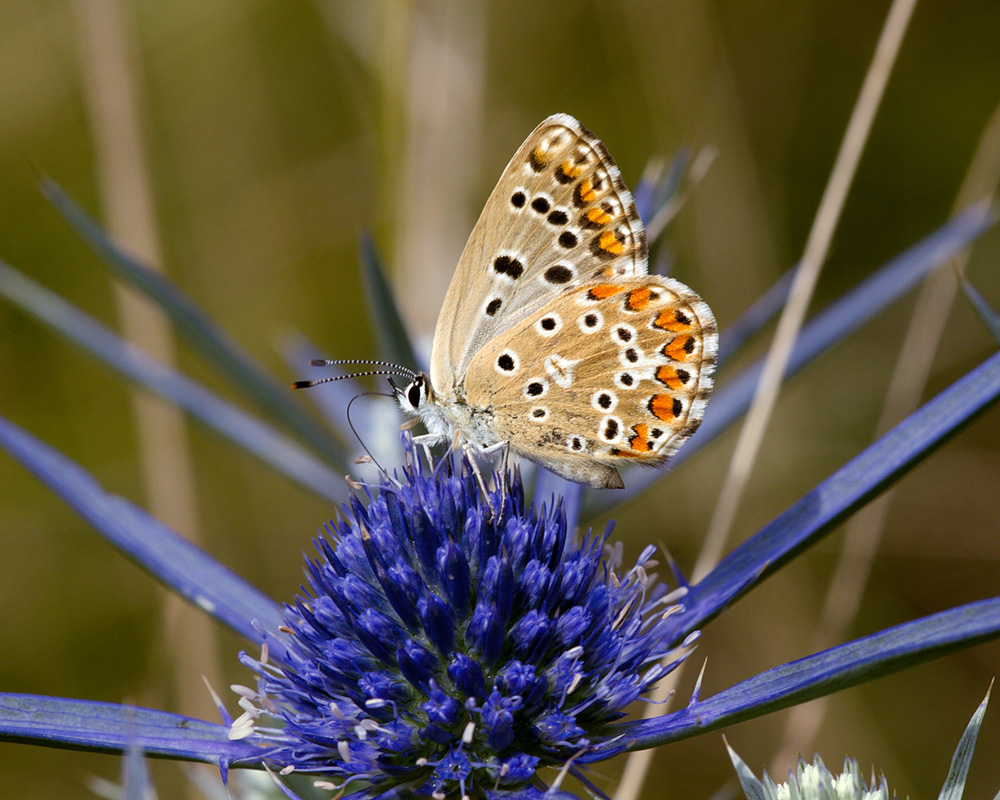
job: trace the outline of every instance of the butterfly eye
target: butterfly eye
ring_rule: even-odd
[[[408,402],[413,408],[417,408],[421,401],[423,392],[422,391],[423,383],[422,379],[419,378],[410,384],[406,390],[406,398]]]

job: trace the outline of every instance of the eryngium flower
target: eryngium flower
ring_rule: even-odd
[[[603,554],[609,531],[575,541],[568,533],[563,506],[526,509],[519,476],[510,477],[506,493],[492,492],[488,504],[467,466],[445,461],[433,472],[421,468],[411,446],[404,478],[342,508],[342,521],[328,524],[329,539],[317,537],[318,559],[308,562],[309,594],[285,608],[284,656],[280,664],[242,654],[242,661],[259,674],[258,691],[245,690],[241,705],[248,711],[232,725],[233,737],[255,733],[274,742],[266,759],[279,768],[322,774],[336,787],[357,786],[359,797],[413,792],[426,796],[486,797],[539,783],[535,773],[543,766],[570,766],[575,755],[597,751],[617,734],[612,724],[636,698],[683,660],[694,637],[672,652],[662,636],[676,596],[648,575],[651,547],[625,575],[618,575],[616,557]],[[281,726],[265,727],[266,718],[276,719]]]
[[[795,768],[789,770],[788,781],[777,785],[765,771],[762,779],[757,779],[743,761],[730,748],[730,755],[737,768],[741,785],[748,800],[891,800],[895,800],[895,792],[891,796],[884,774],[878,782],[873,774],[870,783],[866,782],[856,760],[849,757],[845,758],[842,771],[839,775],[832,774],[817,754],[811,764],[800,757]]]

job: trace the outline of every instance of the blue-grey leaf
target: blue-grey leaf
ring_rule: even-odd
[[[628,749],[644,749],[695,736],[819,697],[1000,637],[1000,598],[991,598],[912,621],[763,672],[713,696],[661,717],[620,724],[616,730],[617,737],[580,758],[581,764],[605,758]]]
[[[747,800],[767,800],[763,784],[737,753],[725,742],[726,747],[739,781]]]
[[[365,233],[359,240],[359,257],[369,316],[373,324],[381,358],[400,366],[417,371],[424,368],[414,350],[393,293],[386,278],[385,271],[372,239]],[[346,357],[338,354],[338,358]]]
[[[720,337],[718,359],[720,365],[726,361],[781,311],[787,300],[798,265],[788,270],[733,323],[724,332]]]
[[[158,579],[197,606],[252,641],[258,642],[262,639],[251,621],[258,620],[265,630],[275,632],[281,620],[277,605],[269,598],[143,510],[121,497],[108,493],[76,463],[0,416],[0,444],[112,543]],[[275,637],[268,637],[272,654],[279,658],[283,649]]]
[[[951,762],[949,771],[939,796],[939,800],[962,800],[967,775],[974,752],[978,734],[988,705],[992,684],[985,697],[974,713],[957,746]]]
[[[982,295],[964,276],[959,276],[960,284],[967,298],[983,324],[996,342],[1000,345],[1000,315],[987,301]]]
[[[296,443],[270,426],[210,392],[199,384],[162,364],[47,289],[0,261],[0,293],[51,327],[139,384],[177,404],[212,429],[228,438],[278,471],[322,496],[335,501],[342,499],[342,473],[347,471],[346,463],[341,464],[341,472],[335,472]]]
[[[122,753],[135,744],[149,755],[235,766],[259,766],[266,751],[252,739],[229,741],[225,726],[167,712],[114,704],[22,694],[0,693],[0,737],[6,740],[72,749]]]
[[[344,447],[331,436],[331,432],[315,422],[292,398],[290,390],[274,380],[222,330],[185,295],[163,276],[127,253],[51,179],[43,178],[40,186],[50,201],[114,275],[143,293],[162,309],[183,336],[246,396],[291,430],[306,444],[341,471],[346,461]]]
[[[677,152],[668,169],[666,175],[662,175],[662,169],[649,167],[637,183],[633,196],[637,211],[644,225],[648,226],[661,210],[674,199],[686,176],[691,160],[691,153],[686,149],[682,149]]]
[[[737,598],[783,565],[799,552],[813,544],[851,513],[869,501],[1000,398],[1000,356],[1000,352],[957,381],[812,490],[756,534],[729,554],[700,582],[692,586],[684,601],[685,609],[673,618],[677,627],[674,638],[678,642],[688,633],[699,628]]]
[[[134,740],[128,747],[123,759],[122,770],[122,793],[121,800],[154,800],[156,793],[150,777],[147,761],[141,747]]]

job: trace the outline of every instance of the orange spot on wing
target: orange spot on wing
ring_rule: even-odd
[[[670,389],[675,390],[682,388],[683,382],[675,369],[668,366],[662,366],[657,369],[656,378]]]
[[[694,342],[693,337],[686,335],[675,336],[672,341],[666,344],[661,351],[664,355],[676,361],[686,361],[688,357],[694,348]]]
[[[596,192],[590,179],[585,177],[578,185],[576,194],[578,202],[582,204],[587,205],[594,201],[596,197]]]
[[[625,290],[622,286],[610,284],[600,284],[591,288],[588,292],[589,298],[600,300],[609,298]]]
[[[631,291],[626,301],[626,306],[629,310],[636,311],[646,308],[650,301],[651,290],[647,287],[641,287]]]
[[[659,314],[653,324],[657,328],[664,330],[675,332],[681,332],[690,329],[691,325],[690,321],[682,313],[675,310],[666,310]]]
[[[587,211],[586,214],[587,219],[592,223],[596,225],[604,225],[611,221],[612,217],[602,207],[594,207]]]
[[[660,394],[652,397],[649,403],[649,410],[659,419],[665,422],[669,422],[676,418],[674,407],[674,398],[666,394]]]
[[[630,450],[623,450],[616,448],[612,448],[609,453],[613,456],[631,458],[638,458],[642,457],[643,453],[634,452]]]
[[[644,422],[636,425],[632,428],[634,435],[629,438],[629,444],[633,450],[640,452],[647,452],[652,450],[652,443],[648,438],[648,427]]]
[[[576,165],[569,161],[566,161],[560,166],[560,170],[564,176],[571,179],[578,176],[582,170],[581,166]]]
[[[603,251],[616,255],[621,255],[625,250],[623,241],[618,236],[615,232],[607,230],[601,233],[599,238],[598,245]]]

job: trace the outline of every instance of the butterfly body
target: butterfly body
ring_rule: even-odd
[[[427,375],[419,373],[400,395],[399,402],[405,412],[419,417],[429,432],[426,441],[452,442],[458,436],[459,440],[479,452],[491,452],[504,443],[493,427],[492,412],[489,407],[480,407],[470,404],[465,397],[454,393],[436,393]]]
[[[560,114],[548,118],[530,135],[505,169],[467,243],[447,293],[435,332],[429,376],[419,375],[398,395],[404,411],[420,416],[429,431],[428,439],[460,442],[478,452],[494,452],[504,446],[568,479],[602,488],[622,488],[618,467],[626,463],[661,464],[698,428],[710,392],[717,347],[716,323],[709,307],[692,291],[677,280],[647,274],[646,236],[632,199],[604,145],[572,117]]]

